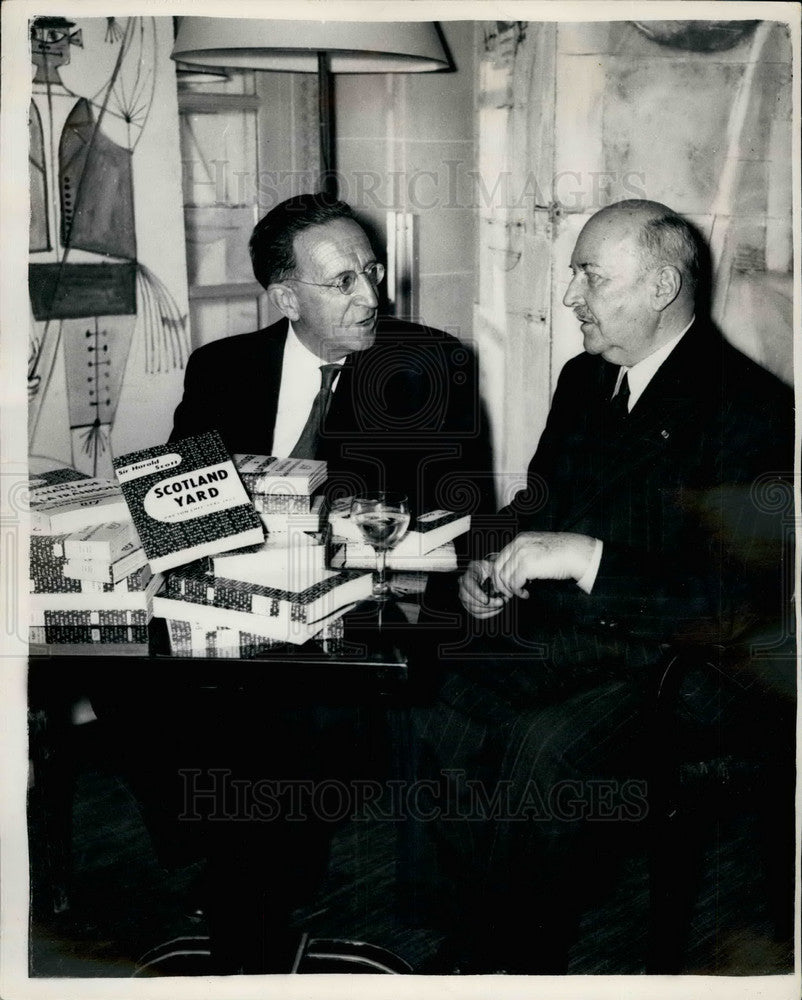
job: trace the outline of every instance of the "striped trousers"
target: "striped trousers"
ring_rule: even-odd
[[[564,973],[568,949],[597,876],[604,876],[608,848],[620,840],[622,828],[631,834],[646,817],[645,685],[641,677],[606,681],[536,707],[504,713],[491,696],[492,712],[484,713],[481,706],[489,700],[481,687],[454,674],[447,677],[436,703],[415,709],[413,720],[420,774],[430,790],[429,807],[422,819],[437,858],[442,890],[451,903],[451,928],[483,972]],[[457,707],[448,703],[458,688]]]

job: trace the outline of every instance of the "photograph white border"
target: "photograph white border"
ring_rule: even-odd
[[[533,979],[510,977],[385,977],[381,978],[311,976],[166,979],[32,979],[27,976],[28,916],[27,837],[25,815],[27,778],[26,649],[15,623],[26,620],[27,566],[27,522],[11,494],[27,481],[27,395],[25,374],[28,342],[27,262],[28,216],[27,119],[31,78],[27,30],[28,17],[47,14],[92,17],[139,15],[159,16],[180,15],[293,19],[380,20],[472,20],[521,19],[551,21],[627,20],[647,14],[651,19],[757,19],[786,21],[792,30],[794,65],[794,226],[795,281],[794,329],[802,329],[800,306],[800,6],[794,3],[697,2],[693,0],[670,2],[506,2],[446,0],[442,2],[282,2],[198,0],[62,0],[6,0],[2,5],[2,44],[0,230],[3,248],[0,257],[0,352],[1,446],[2,520],[0,604],[4,618],[0,654],[2,731],[5,752],[0,756],[2,797],[0,837],[0,996],[5,1000],[138,997],[177,998],[325,997],[388,996],[452,995],[462,997],[633,997],[788,998],[800,996],[799,952],[793,977],[576,977]],[[802,524],[797,494],[796,524]]]

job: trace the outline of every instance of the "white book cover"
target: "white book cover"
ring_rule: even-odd
[[[129,542],[130,550],[122,555],[113,563],[109,563],[103,560],[93,559],[67,558],[64,564],[64,576],[68,578],[114,584],[118,583],[148,564],[144,549],[133,542]]]
[[[110,564],[115,562],[133,548],[140,545],[133,522],[129,519],[125,520],[94,525],[80,529],[68,535],[63,541],[63,554],[69,560],[101,560]]]
[[[407,533],[392,550],[391,554],[398,557],[403,556],[418,557],[423,556],[470,530],[470,515],[446,510],[435,510],[420,515],[414,519]],[[365,544],[365,540],[358,526],[350,516],[351,497],[347,497],[332,502],[329,514],[329,523],[333,535],[351,542]]]
[[[32,490],[30,494],[30,515],[31,531],[38,534],[58,534],[112,521],[130,520],[130,515],[119,485],[111,480],[89,478],[55,484]]]
[[[303,589],[295,584],[307,580],[309,585],[317,581],[326,570],[326,546],[322,544],[312,535],[302,531],[271,536],[260,546],[252,550],[243,550],[216,555],[211,558],[213,573],[217,576],[249,583],[280,587],[286,590]]]
[[[394,549],[387,553],[386,566],[388,570],[415,572],[452,572],[458,569],[457,553],[453,542],[448,542],[425,554],[405,554]],[[335,551],[330,563],[333,568],[357,569],[362,568],[375,568],[377,561],[376,553],[370,546],[360,542],[347,542]],[[339,540],[335,537],[331,540],[335,545]]]

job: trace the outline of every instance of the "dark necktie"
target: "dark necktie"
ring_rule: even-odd
[[[328,364],[320,366],[321,376],[321,386],[312,404],[308,418],[299,438],[288,457],[312,459],[316,456],[322,425],[331,403],[333,382],[343,366],[339,364]]]
[[[627,373],[625,372],[618,388],[618,392],[609,400],[609,411],[613,418],[617,422],[623,422],[629,414],[628,405],[630,392]]]

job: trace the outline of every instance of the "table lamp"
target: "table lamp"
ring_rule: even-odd
[[[270,20],[241,18],[181,17],[172,54],[172,59],[194,65],[292,72],[317,72],[319,84],[319,110],[320,188],[334,198],[337,194],[334,149],[334,126],[333,75],[339,73],[377,73],[441,71],[453,68],[435,22],[370,22]]]

